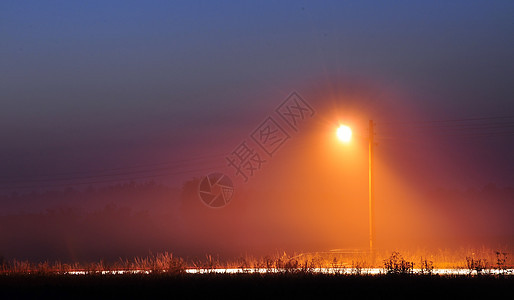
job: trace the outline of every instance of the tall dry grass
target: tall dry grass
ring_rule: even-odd
[[[362,274],[363,270],[371,268],[381,268],[385,271],[391,270],[395,271],[396,266],[404,266],[406,270],[419,269],[424,274],[430,274],[434,269],[467,269],[478,273],[485,269],[491,268],[505,271],[513,268],[513,257],[505,250],[494,250],[485,248],[475,249],[443,250],[429,251],[423,249],[413,250],[378,251],[374,253],[354,251],[337,251],[294,254],[278,253],[266,257],[243,256],[230,261],[221,261],[218,256],[207,255],[203,258],[194,258],[187,261],[168,252],[159,253],[130,259],[121,259],[110,264],[104,261],[81,263],[77,262],[69,264],[58,262],[34,262],[15,260],[8,261],[4,259],[0,262],[0,274],[68,274],[74,272],[81,272],[85,274],[114,273],[118,271],[155,273],[178,274],[184,273],[188,268],[196,268],[206,270],[213,270],[217,268],[225,268],[238,269],[242,272],[248,272],[257,270],[277,273],[312,273],[329,267],[333,273],[343,273]]]

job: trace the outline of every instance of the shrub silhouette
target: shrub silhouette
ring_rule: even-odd
[[[507,267],[506,263],[507,259],[507,253],[503,252],[496,251],[496,257],[497,259],[496,264],[500,275],[504,275],[507,271]]]
[[[482,274],[487,267],[487,260],[485,259],[477,259],[470,257],[466,257],[467,266],[470,275],[475,271],[477,275],[478,275]]]
[[[433,261],[430,261],[425,258],[422,257],[421,260],[420,269],[420,273],[424,275],[431,275],[433,274],[434,264],[433,266]]]
[[[384,260],[384,267],[388,275],[389,274],[411,274],[413,271],[414,262],[409,262],[403,259],[403,258],[399,252],[393,252],[389,258]]]

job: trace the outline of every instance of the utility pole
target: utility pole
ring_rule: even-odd
[[[373,174],[374,168],[374,124],[372,120],[369,120],[369,241],[370,253],[373,254],[374,252],[375,235],[374,218],[374,172]]]

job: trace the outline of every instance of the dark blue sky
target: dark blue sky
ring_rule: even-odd
[[[0,6],[0,96],[1,177],[8,181],[13,178],[21,182],[64,172],[76,172],[154,163],[227,153],[293,90],[297,90],[325,116],[323,108],[334,104],[320,95],[350,93],[356,98],[372,89],[375,100],[342,100],[336,105],[362,111],[362,120],[403,121],[401,113],[408,108],[416,111],[418,120],[438,120],[506,116],[514,116],[514,3],[510,1],[364,1],[360,2],[332,1],[215,1],[1,1]],[[489,157],[476,165],[485,165],[483,176],[470,183],[502,180],[502,184],[512,183],[512,134],[505,138],[455,148],[449,154],[477,150],[462,162],[476,161],[476,157]],[[412,122],[413,114],[407,114],[404,120]],[[397,103],[393,95],[403,95]]]

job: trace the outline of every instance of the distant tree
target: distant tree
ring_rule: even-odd
[[[198,188],[200,181],[197,177],[187,181],[183,184],[180,195],[180,202],[181,200],[180,208],[183,214],[187,215],[192,213],[196,213],[200,210],[204,209],[203,204],[202,204],[198,194]]]

